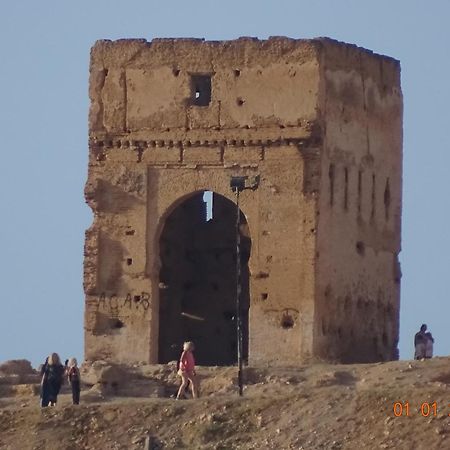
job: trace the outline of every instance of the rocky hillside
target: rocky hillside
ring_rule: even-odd
[[[241,399],[237,394],[235,368],[200,368],[202,395],[201,399],[177,401],[170,397],[175,391],[177,381],[173,365],[126,368],[109,366],[101,361],[83,369],[84,386],[81,406],[72,406],[66,386],[56,407],[40,410],[36,383],[38,376],[24,363],[11,369],[11,363],[0,364],[0,448],[19,450],[33,449],[60,450],[91,449],[359,449],[450,449],[450,358],[435,358],[427,361],[411,361],[358,365],[337,365],[319,364],[281,368],[247,368],[245,395]]]

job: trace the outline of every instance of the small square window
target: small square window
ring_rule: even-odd
[[[208,106],[211,101],[211,75],[191,75],[191,103],[196,106]]]

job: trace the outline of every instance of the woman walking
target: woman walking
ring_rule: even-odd
[[[193,355],[194,347],[193,342],[184,342],[182,356],[181,354],[178,374],[181,376],[182,382],[178,391],[176,399],[178,400],[182,398],[184,394],[186,388],[190,382],[191,389],[192,395],[194,399],[198,397],[198,384],[196,375],[195,370],[195,360]]]

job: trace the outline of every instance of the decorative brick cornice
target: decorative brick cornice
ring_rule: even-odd
[[[94,137],[89,140],[90,148],[107,148],[130,149],[142,149],[159,147],[160,148],[171,148],[176,147],[180,148],[199,147],[223,147],[227,146],[242,147],[258,147],[294,145],[301,146],[320,145],[319,139],[311,137],[307,138],[301,137],[297,137],[287,138],[281,137],[273,139],[232,139],[210,140],[168,140],[164,139],[144,140],[131,140],[126,138],[122,139],[99,139]]]

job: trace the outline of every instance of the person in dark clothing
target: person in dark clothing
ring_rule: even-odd
[[[60,361],[60,359],[57,353],[53,353],[49,356],[47,364],[43,372],[42,380],[41,385],[46,393],[45,397],[45,401],[42,402],[42,406],[55,406],[57,402],[57,397],[61,388],[63,382],[64,374],[65,370]]]
[[[427,335],[426,337],[427,326],[426,324],[422,324],[419,331],[415,334],[414,339],[415,352],[415,356],[414,356],[416,360],[424,359],[425,357],[426,349]]]
[[[77,366],[77,362],[76,358],[71,358],[68,362],[66,372],[69,383],[71,387],[72,393],[72,402],[74,405],[78,405],[80,400],[80,374],[79,370]]]

